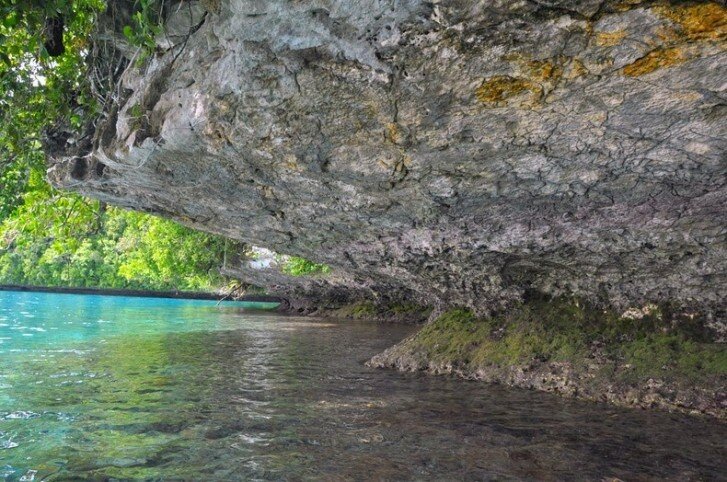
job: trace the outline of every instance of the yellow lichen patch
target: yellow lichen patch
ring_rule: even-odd
[[[544,82],[549,81],[555,81],[562,76],[562,68],[558,65],[547,60],[541,61],[530,61],[525,64],[529,72],[529,77],[534,81]]]
[[[682,29],[682,34],[693,40],[702,39],[710,39],[714,40],[727,37],[727,8],[715,2],[706,3],[686,6],[671,6],[667,5],[655,7],[653,11],[659,15],[667,18],[678,25]]]
[[[505,75],[503,76],[496,76],[485,79],[475,92],[476,97],[481,103],[492,106],[495,106],[511,98],[528,91],[534,94],[539,93],[542,89],[531,81]]]
[[[221,4],[220,0],[202,0],[201,3],[204,8],[209,12],[214,13],[220,13],[221,8]]]
[[[518,52],[508,52],[502,56],[502,60],[508,61],[509,62],[520,61],[524,59],[524,57],[530,58],[530,54],[525,54]]]
[[[671,66],[685,62],[687,58],[682,49],[677,47],[673,48],[659,49],[650,52],[645,56],[630,64],[625,66],[622,71],[625,76],[636,77],[648,74],[658,69]]]
[[[559,78],[562,74],[561,64],[564,57],[554,57],[542,60],[532,60],[530,54],[514,53],[509,53],[502,56],[502,59],[508,61],[517,67],[523,77],[536,82],[543,82],[552,80],[554,78]]]
[[[640,4],[645,0],[622,0],[622,1],[615,5],[615,9],[622,12],[630,10],[634,8]]]
[[[582,62],[578,59],[574,58],[568,66],[565,76],[566,80],[572,80],[577,78],[586,76],[588,73],[588,71]]]
[[[297,161],[297,157],[291,154],[290,154],[285,156],[283,162],[283,166],[289,170],[300,171],[301,169]]]
[[[535,109],[557,98],[552,95],[562,83],[563,79],[570,80],[587,75],[588,71],[580,60],[564,56],[557,56],[533,61],[530,54],[510,53],[503,56],[502,60],[507,60],[510,64],[512,74],[493,76],[485,79],[475,92],[477,100],[490,107],[497,107],[515,104],[519,107],[529,107]]]
[[[597,32],[595,36],[595,40],[597,45],[603,47],[609,47],[617,45],[626,37],[627,33],[624,29],[612,32]]]
[[[229,132],[231,128],[227,125],[220,123],[208,122],[203,131],[204,136],[209,139],[211,144],[216,150],[232,144]]]
[[[386,138],[395,144],[397,144],[401,141],[403,137],[401,132],[399,128],[396,123],[387,123],[385,127],[387,132],[385,134]]]

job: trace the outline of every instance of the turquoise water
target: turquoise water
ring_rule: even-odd
[[[200,301],[0,292],[0,481],[61,480],[168,480],[215,481],[278,480],[602,480],[615,477],[625,480],[721,480],[727,472],[727,426],[710,420],[665,413],[629,410],[559,399],[550,395],[450,379],[367,369],[363,361],[411,333],[411,327],[367,323],[335,322],[245,312],[238,304]]]

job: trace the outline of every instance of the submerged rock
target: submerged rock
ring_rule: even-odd
[[[452,310],[437,317],[417,333],[369,361],[369,367],[391,367],[406,371],[425,371],[438,374],[453,374],[461,377],[556,393],[567,396],[645,408],[655,407],[691,413],[701,413],[727,420],[727,352],[722,344],[712,343],[707,333],[687,320],[676,324],[657,310],[639,319],[628,318],[571,300],[532,300],[496,317],[477,318],[467,310]]]

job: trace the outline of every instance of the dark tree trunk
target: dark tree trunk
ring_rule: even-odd
[[[59,15],[47,18],[45,24],[45,38],[44,45],[48,53],[52,57],[56,57],[62,55],[65,51],[65,47],[63,42],[64,20],[63,15]]]

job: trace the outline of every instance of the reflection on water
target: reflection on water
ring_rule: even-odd
[[[410,333],[412,328],[372,324],[319,322],[309,319],[246,314],[230,303],[217,306],[213,302],[15,293],[0,293],[0,480],[199,480],[222,481],[263,480],[599,480],[617,477],[626,480],[717,480],[727,474],[727,426],[712,421],[662,413],[649,413],[563,400],[549,395],[448,379],[367,369],[361,362]]]

